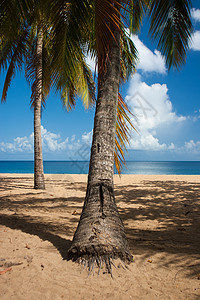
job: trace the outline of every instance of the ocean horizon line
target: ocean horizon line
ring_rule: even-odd
[[[200,160],[125,160],[125,162],[200,162]],[[43,162],[90,162],[90,160],[77,160],[73,159],[75,160],[43,160]],[[9,159],[11,160],[5,159],[7,160],[0,160],[0,162],[34,162],[34,160],[15,160]]]
[[[122,169],[121,174],[161,174],[165,175],[169,174],[174,175],[200,175],[200,161],[126,161],[126,165]],[[88,174],[89,168],[89,161],[78,161],[74,160],[66,161],[44,161],[44,174]],[[23,161],[19,161],[9,160],[7,161],[0,161],[0,173],[13,173],[34,174],[34,161],[29,161],[27,160]],[[115,167],[115,169],[115,175],[117,172]]]

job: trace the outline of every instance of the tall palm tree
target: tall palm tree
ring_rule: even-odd
[[[29,5],[31,1],[27,2],[23,1],[5,1],[1,3],[1,13],[3,10],[3,18],[1,18],[1,54],[0,67],[6,69],[8,63],[7,71],[2,96],[2,101],[6,100],[8,88],[17,69],[21,69],[28,56],[28,49],[30,50],[31,42],[36,41],[35,54],[35,72],[34,93],[35,97],[34,102],[34,188],[39,189],[45,189],[43,167],[42,150],[41,127],[41,114],[42,92],[42,60],[43,38],[43,27],[41,22],[35,30],[37,38],[33,40],[32,31],[32,24],[36,25],[36,15],[30,13],[30,9]],[[32,1],[32,11],[35,11],[35,6]],[[7,24],[9,31],[5,30]],[[12,20],[14,15],[14,21]]]
[[[42,105],[49,93],[52,86],[61,92],[63,103],[69,107],[74,104],[74,99],[77,94],[81,95],[86,106],[94,100],[95,96],[92,75],[84,61],[84,55],[80,48],[76,39],[68,39],[68,47],[63,50],[64,60],[56,60],[56,56],[53,57],[57,63],[52,64],[52,45],[54,32],[53,31],[51,22],[52,12],[49,8],[51,7],[53,1],[37,1],[31,0],[29,1],[18,0],[12,1],[8,4],[9,1],[1,3],[1,7],[4,17],[0,19],[1,50],[0,67],[8,68],[2,95],[2,101],[6,100],[7,93],[11,80],[17,69],[21,69],[23,64],[25,64],[26,74],[26,78],[32,86],[32,93],[31,98],[34,111],[34,189],[45,189],[42,152],[41,121],[41,109]],[[60,20],[65,24],[65,34],[69,33],[66,21],[66,15],[61,15]],[[12,16],[15,11],[16,20],[13,23]],[[8,24],[9,31],[4,30]],[[74,47],[76,51],[70,52]]]
[[[124,228],[116,206],[113,186],[115,137],[117,104],[120,78],[120,38],[123,26],[122,18],[129,18],[129,22],[131,27],[131,31],[138,30],[142,16],[146,9],[150,17],[150,32],[153,38],[158,39],[158,46],[162,53],[166,58],[166,62],[169,67],[173,66],[177,67],[185,61],[186,53],[189,43],[192,28],[190,16],[190,1],[185,0],[177,1],[179,0],[167,1],[162,0],[134,1],[120,1],[96,0],[93,7],[97,53],[98,57],[98,92],[94,122],[93,138],[91,152],[87,189],[85,200],[79,223],[73,238],[72,244],[68,252],[68,257],[75,261],[82,262],[90,268],[95,263],[99,268],[101,263],[105,263],[108,270],[111,272],[110,258],[120,258],[125,261],[129,262],[133,259],[129,250]]]
[[[60,16],[65,32],[63,39],[67,38],[70,52],[66,46],[61,57],[57,50],[54,53],[52,45],[54,35],[51,11],[47,6],[48,0],[43,7],[43,1],[39,1],[37,5],[37,10],[40,12],[34,15],[39,15],[39,19],[36,19],[38,30],[36,37],[36,48],[33,57],[34,64],[33,64],[35,72],[35,80],[32,86],[32,97],[34,109],[34,188],[39,189],[44,189],[44,178],[42,152],[41,123],[41,112],[42,100],[45,100],[50,91],[51,86],[53,85],[55,89],[61,93],[61,99],[64,105],[70,108],[75,105],[75,98],[78,93],[81,96],[84,103],[87,106],[94,101],[95,96],[92,75],[84,61],[84,55],[79,45],[79,41],[76,37],[72,40],[70,32],[68,27],[71,22],[70,14],[65,13]],[[45,55],[42,54],[43,48],[46,50]],[[52,5],[52,1],[49,1],[49,5]],[[71,52],[74,47],[75,51]],[[46,35],[44,40],[44,32]],[[48,28],[46,25],[47,22]]]

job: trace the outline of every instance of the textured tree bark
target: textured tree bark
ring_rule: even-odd
[[[86,196],[80,220],[73,239],[71,247],[68,252],[68,257],[76,261],[90,263],[96,263],[99,267],[102,261],[106,263],[108,271],[110,268],[110,258],[120,258],[124,261],[131,261],[132,257],[129,250],[123,224],[120,218],[115,201],[113,186],[114,162],[114,152],[116,125],[116,119],[119,83],[120,69],[120,50],[119,46],[120,40],[120,33],[115,30],[113,39],[110,45],[110,49],[103,75],[99,79],[98,93],[94,123],[93,138]]]
[[[38,32],[36,50],[36,79],[34,87],[36,90],[35,89],[34,110],[34,188],[37,189],[45,189],[44,177],[43,166],[42,147],[41,126],[41,116],[42,94],[42,54],[43,38],[42,27]]]

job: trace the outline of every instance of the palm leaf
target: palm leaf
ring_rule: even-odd
[[[121,54],[120,61],[120,66],[121,68],[120,73],[120,77],[122,81],[126,81],[132,73],[133,74],[136,70],[136,66],[138,58],[138,53],[136,48],[133,42],[127,32],[123,30],[121,35],[120,46],[120,56]]]
[[[192,27],[190,11],[191,7],[191,0],[185,0],[175,1],[155,0],[150,2],[150,7],[149,14],[151,19],[150,32],[152,38],[158,41],[158,47],[161,52],[166,58],[166,62],[169,68],[171,68],[171,66],[178,67],[185,62],[186,57],[186,53],[189,48],[190,38],[191,40]]]
[[[84,44],[80,38],[80,36],[85,36],[80,32],[83,31],[83,27],[75,26],[77,19],[77,14],[80,15],[80,11],[84,11],[84,6],[78,6],[76,0],[67,6],[61,1],[57,1],[55,5],[60,17],[55,22],[52,28],[53,33],[52,54],[52,62],[51,67],[53,70],[53,80],[56,91],[60,92],[62,102],[67,109],[71,109],[75,104],[75,96],[79,94],[85,106],[87,107],[94,102],[95,98],[94,80],[93,79],[92,74],[85,62],[85,57],[83,53],[85,52]],[[83,16],[79,16],[87,28],[87,21],[83,20]]]
[[[9,65],[8,69],[6,73],[6,77],[4,83],[1,101],[6,101],[7,93],[13,77],[15,75],[16,69],[21,69],[24,61],[24,57],[27,52],[26,51],[26,46],[28,35],[28,31],[26,27],[24,30],[20,32],[18,36],[13,40],[5,40],[5,41],[1,43],[1,50],[0,65],[0,69],[5,68]]]
[[[129,116],[130,115],[132,115],[125,101],[119,93],[118,98],[117,117],[116,130],[115,145],[115,149],[114,158],[115,164],[118,174],[121,174],[122,167],[123,165],[125,166],[126,165],[125,160],[125,151],[127,151],[127,147],[126,146],[128,143],[131,129],[136,130]]]
[[[126,5],[128,13],[127,17],[129,20],[129,28],[131,33],[137,33],[140,29],[140,28],[144,14],[145,15],[148,5],[148,0],[130,0],[132,1],[127,1]]]

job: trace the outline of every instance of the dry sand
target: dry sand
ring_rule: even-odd
[[[86,189],[86,175],[45,175],[46,183],[46,191],[32,189],[33,183],[33,175],[14,174],[0,174],[0,299],[11,300],[23,300],[86,299],[132,299],[136,300],[151,299],[200,299],[200,176],[178,176],[124,175],[120,178],[115,176],[115,191],[117,204],[124,223],[131,251],[134,257],[134,261],[126,271],[117,261],[113,272],[114,280],[109,275],[101,273],[88,276],[87,271],[82,269],[79,265],[65,259],[67,250],[70,244],[79,219]]]

